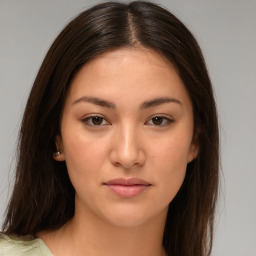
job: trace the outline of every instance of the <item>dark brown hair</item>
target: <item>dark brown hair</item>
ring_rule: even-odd
[[[8,207],[3,229],[6,234],[33,235],[40,231],[57,228],[64,224],[74,216],[74,198],[75,192],[68,176],[65,163],[54,162],[52,155],[55,150],[55,137],[60,131],[60,124],[61,113],[72,78],[85,63],[104,52],[123,47],[137,48],[142,47],[152,49],[166,57],[176,68],[191,98],[194,110],[195,128],[200,146],[200,150],[197,158],[187,166],[186,176],[182,186],[175,198],[170,204],[163,239],[163,244],[168,254],[174,256],[200,256],[209,255],[212,246],[214,215],[218,191],[219,150],[219,140],[217,116],[211,83],[209,78],[201,51],[194,37],[182,23],[168,11],[153,3],[137,1],[128,4],[109,2],[97,5],[83,12],[69,23],[60,34],[49,49],[36,78],[27,103],[21,127],[19,141],[15,184],[12,196]]]

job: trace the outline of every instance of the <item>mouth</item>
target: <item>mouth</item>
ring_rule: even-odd
[[[136,196],[146,191],[152,184],[149,183],[141,179],[135,178],[123,179],[125,178],[117,178],[119,179],[114,179],[104,183],[102,184],[109,188],[112,192],[121,197],[128,198]]]

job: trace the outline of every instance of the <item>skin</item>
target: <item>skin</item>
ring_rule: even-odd
[[[152,50],[141,48],[137,49],[123,48],[103,54],[83,66],[72,82],[64,108],[61,123],[61,135],[56,137],[56,144],[61,154],[54,157],[58,161],[66,161],[67,167],[71,181],[76,191],[74,218],[62,228],[53,232],[47,232],[38,236],[43,239],[55,256],[64,255],[123,255],[127,256],[146,255],[165,255],[162,246],[162,239],[168,206],[175,196],[181,186],[185,176],[187,163],[191,161],[198,155],[198,144],[193,135],[194,129],[192,103],[186,90],[179,76],[171,63],[162,56]],[[142,179],[150,184],[144,192],[129,198],[120,197],[103,184],[115,178],[131,178],[131,176]],[[109,102],[110,106],[101,106],[91,100],[87,102],[88,96]],[[147,102],[157,99],[166,99],[167,97],[172,100],[168,102],[159,102],[151,107]],[[102,117],[96,120],[95,116]]]

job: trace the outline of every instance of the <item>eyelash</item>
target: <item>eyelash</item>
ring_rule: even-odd
[[[112,124],[103,117],[99,115],[92,115],[94,116],[89,116],[83,119],[82,118],[82,122],[89,126],[99,127],[107,125],[111,125]],[[169,125],[169,124],[174,122],[174,120],[161,115],[156,115],[152,117],[145,123],[148,123],[151,119],[151,121],[156,118],[158,118],[162,120],[164,120],[164,124],[153,124],[155,123],[149,124],[152,126],[161,127]],[[99,118],[101,122],[102,121],[106,123],[105,124],[99,123],[101,124],[93,124],[93,118]]]
[[[95,127],[99,126],[110,125],[110,122],[109,122],[103,117],[99,115],[92,115],[94,116],[89,116],[83,119],[82,118],[82,122],[89,126],[93,126]],[[103,120],[108,124],[98,124],[100,125],[93,124],[93,118],[100,118],[98,119]]]
[[[152,117],[146,122],[149,122],[151,119],[151,121],[156,118],[158,118],[162,120],[164,120],[164,124],[160,123],[162,124],[157,125],[153,123],[153,124],[150,125],[160,127],[166,126],[174,122],[174,120],[170,118],[165,117],[165,116],[160,115],[156,115]]]

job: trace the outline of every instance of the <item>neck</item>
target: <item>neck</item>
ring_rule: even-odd
[[[80,252],[88,251],[88,255],[101,255],[108,256],[106,255],[117,256],[134,256],[138,255],[143,256],[151,256],[162,255],[162,246],[164,223],[159,223],[156,219],[154,224],[152,223],[135,227],[117,227],[105,222],[97,221],[98,222],[84,220],[83,223],[75,217],[70,224],[70,231],[72,235],[74,243]]]
[[[48,237],[42,237],[54,255],[59,256],[73,255],[80,256],[80,255],[101,256],[162,256],[166,255],[163,248],[162,243],[167,210],[149,221],[140,225],[127,227],[114,225],[96,216],[90,212],[86,212],[76,209],[75,215],[71,221]]]

